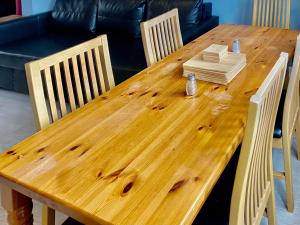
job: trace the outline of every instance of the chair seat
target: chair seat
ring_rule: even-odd
[[[278,139],[282,137],[282,126],[283,116],[284,104],[285,100],[286,92],[287,91],[283,90],[281,97],[279,106],[276,119],[274,131],[273,136],[274,138],[278,138]]]

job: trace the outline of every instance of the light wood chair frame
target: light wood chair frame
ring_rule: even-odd
[[[45,128],[52,123],[59,119],[58,111],[60,111],[62,117],[87,103],[101,94],[112,89],[115,85],[106,35],[102,35],[96,38],[37,61],[31,62],[25,65],[28,85],[34,116],[36,126],[38,130]],[[55,225],[55,211],[47,206],[43,206],[42,220],[43,225]],[[11,196],[15,193],[13,190],[4,189],[2,194],[6,196]],[[63,68],[67,87],[65,91],[62,83],[62,73],[61,68]],[[72,84],[71,76],[73,76],[75,83],[75,87],[73,86],[74,80]],[[56,85],[56,89],[57,98],[55,95],[54,82]],[[67,93],[68,100],[64,99]],[[44,73],[44,82],[42,77]],[[53,70],[51,74],[51,67]],[[49,103],[47,107],[47,100]]]
[[[236,175],[231,203],[230,218],[230,225],[259,225],[266,209],[270,225],[276,225],[276,219],[274,189],[272,161],[272,143],[275,121],[281,93],[283,86],[285,73],[287,67],[288,57],[288,53],[282,53],[279,59],[255,95],[251,97],[246,128]]]
[[[273,146],[274,148],[283,150],[284,168],[284,172],[274,171],[274,176],[279,179],[285,179],[286,189],[287,208],[289,212],[294,212],[294,198],[292,169],[291,154],[292,139],[295,133],[296,135],[297,144],[298,152],[298,159],[300,159],[300,129],[299,106],[299,90],[300,68],[300,34],[297,38],[297,42],[296,47],[292,69],[288,85],[285,99],[283,112],[282,131],[282,138],[273,138]]]
[[[59,110],[62,117],[68,113],[68,105],[70,105],[70,111],[74,111],[102,93],[104,93],[115,86],[106,34],[101,36],[45,58],[29,63],[25,65],[30,96],[33,107],[34,118],[38,129],[42,129],[46,127],[51,123],[49,116],[49,113],[52,118],[52,123],[59,119],[57,103],[58,102],[60,106]],[[66,81],[66,89],[68,100],[68,104],[66,101],[62,83],[60,65],[63,67]],[[58,101],[55,98],[53,85],[56,81],[57,89]],[[75,88],[72,84],[71,71],[71,63],[73,68],[73,74],[75,82]],[[43,70],[45,75],[46,91],[43,85],[42,74]],[[48,96],[50,108],[50,114],[48,111],[45,95]],[[51,68],[53,68],[55,76],[51,76]],[[88,68],[89,68],[90,74],[88,74]]]
[[[147,64],[149,66],[161,60],[183,46],[183,44],[180,26],[179,20],[178,9],[176,8],[172,10],[149,20],[141,23],[141,31],[143,43]]]
[[[290,18],[291,4],[290,0],[254,0],[253,3],[253,10],[252,25],[255,26],[282,28],[289,29],[290,27]]]

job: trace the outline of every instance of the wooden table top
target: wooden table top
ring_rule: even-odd
[[[47,203],[54,208],[61,210],[88,224],[173,224],[191,224],[238,146],[242,140],[250,97],[255,93],[283,50],[293,55],[298,31],[294,31],[233,25],[221,25],[187,45],[170,56],[126,81],[111,91],[0,155],[0,174],[2,182],[31,197]],[[182,64],[193,56],[213,43],[230,45],[235,37],[240,37],[242,52],[247,54],[247,66],[228,87],[199,81],[196,97],[185,97],[186,79],[182,77]]]

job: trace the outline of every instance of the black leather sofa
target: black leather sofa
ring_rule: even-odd
[[[8,16],[9,15],[16,14],[16,4],[15,0],[1,0],[0,3],[0,17]]]
[[[140,22],[151,18],[174,8],[178,8],[179,12],[181,28],[184,43],[187,43],[218,25],[220,19],[216,16],[212,16],[212,3],[203,3],[203,0],[126,0],[103,0],[57,0],[54,9],[50,12],[0,24],[0,88],[24,93],[28,93],[25,73],[24,68],[24,64],[30,61],[49,55],[85,41],[104,33],[108,34],[109,47],[110,51],[114,75],[117,84],[125,80],[140,71],[147,67],[140,33]]]

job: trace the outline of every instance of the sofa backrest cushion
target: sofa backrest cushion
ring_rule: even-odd
[[[96,28],[97,4],[99,0],[56,0],[54,8],[52,12],[52,26],[54,29],[65,30],[70,30],[75,31],[80,33],[85,32],[94,32]]]
[[[123,35],[128,35],[134,37],[140,37],[140,22],[144,20],[145,16],[146,0],[99,0],[98,5],[97,29],[102,32],[109,33],[113,32],[114,33],[119,32]]]
[[[175,8],[178,8],[180,21],[180,24],[183,25],[187,23],[190,24],[195,24],[199,22],[201,20],[202,16],[202,8],[203,0],[149,0],[147,15],[147,19],[151,19],[152,18],[160,15],[166,12]]]

